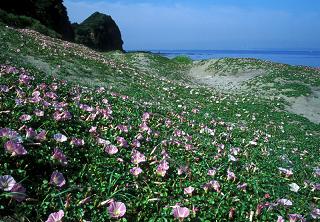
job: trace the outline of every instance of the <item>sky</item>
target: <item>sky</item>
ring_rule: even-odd
[[[80,23],[93,13],[97,11],[111,15],[120,28],[125,50],[150,50],[154,49],[173,50],[247,50],[257,49],[276,50],[320,50],[320,0],[147,0],[64,0],[64,4],[67,8],[70,21]]]

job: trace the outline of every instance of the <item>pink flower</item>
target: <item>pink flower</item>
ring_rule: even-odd
[[[168,170],[169,168],[169,164],[166,160],[162,160],[159,165],[159,166],[165,170]]]
[[[17,183],[12,187],[13,188],[9,191],[13,192],[12,197],[15,200],[19,202],[23,202],[21,201],[25,200],[26,196],[26,190],[21,184]]]
[[[79,107],[81,109],[88,112],[93,112],[94,110],[94,108],[88,105],[84,104],[80,104]]]
[[[277,222],[285,222],[285,221],[282,216],[278,216]]]
[[[207,174],[210,176],[215,176],[217,169],[215,168],[211,169],[209,169]]]
[[[105,152],[109,154],[110,155],[116,154],[118,152],[118,148],[115,146],[111,144],[107,145],[105,147]]]
[[[128,142],[122,137],[117,137],[116,139],[118,143],[121,147],[123,147],[127,148],[128,146]]]
[[[293,205],[292,201],[291,201],[287,199],[280,199],[276,202],[280,205],[285,206],[292,206]]]
[[[20,116],[19,119],[19,120],[23,122],[31,120],[31,116],[26,114],[24,114]]]
[[[290,214],[288,215],[289,219],[289,222],[294,222],[299,221],[297,220],[303,221],[303,219],[304,219],[302,215],[298,214]]]
[[[63,210],[59,210],[58,212],[51,213],[46,221],[47,222],[62,222],[62,218],[64,217],[64,212]]]
[[[190,186],[185,188],[184,189],[184,194],[191,195],[192,195],[192,193],[194,190],[194,188]]]
[[[57,93],[51,92],[47,92],[46,91],[45,96],[54,100],[55,100],[59,97],[55,94]]]
[[[242,183],[244,184],[240,184],[236,187],[239,189],[245,191],[247,187],[247,183]]]
[[[53,116],[56,121],[63,121],[71,119],[71,117],[72,117],[70,112],[66,111],[56,111],[53,115]]]
[[[11,140],[7,141],[4,145],[5,150],[10,153],[12,154],[12,156],[26,155],[27,153],[27,152],[23,146],[19,143],[17,143]]]
[[[176,170],[178,171],[177,174],[179,175],[186,174],[190,171],[189,170],[188,166],[181,166]]]
[[[95,126],[91,126],[91,128],[89,130],[90,133],[96,133],[97,127]]]
[[[58,142],[63,142],[67,141],[67,137],[64,135],[60,133],[56,133],[58,134],[54,134],[53,138]]]
[[[116,128],[121,132],[128,133],[128,127],[124,125],[118,125]]]
[[[36,136],[35,139],[39,141],[43,141],[46,140],[46,131],[45,130],[41,130]]]
[[[146,131],[150,131],[151,130],[148,126],[146,122],[144,122],[140,124],[139,127],[142,132]]]
[[[227,180],[233,180],[233,182],[236,178],[235,174],[233,173],[235,172],[233,172],[228,169],[227,172]]]
[[[142,162],[145,162],[146,160],[145,156],[143,155],[145,154],[143,154],[138,151],[133,151],[132,157],[131,158],[131,162],[134,164],[138,164]]]
[[[0,189],[5,191],[9,191],[13,188],[16,183],[16,182],[12,176],[10,175],[3,175],[5,176],[0,176]]]
[[[108,208],[108,210],[110,217],[115,218],[119,218],[124,216],[126,212],[126,207],[124,203],[120,202],[111,202],[111,203]]]
[[[78,147],[81,146],[85,145],[84,144],[84,140],[83,139],[73,138],[71,140],[71,144]]]
[[[136,148],[142,147],[141,146],[141,144],[139,140],[135,139],[132,141],[132,146]]]
[[[56,148],[54,148],[54,152],[52,158],[58,161],[63,166],[67,165],[67,161],[66,157],[60,149]]]
[[[130,173],[135,176],[138,176],[141,172],[142,174],[142,169],[138,167],[132,167],[134,168],[130,169]]]
[[[209,184],[210,188],[213,188],[216,192],[220,192],[220,189],[221,187],[218,181],[214,180],[210,181]]]
[[[39,117],[45,116],[44,115],[44,111],[36,109],[35,111],[34,109],[34,114]]]
[[[0,85],[0,92],[6,92],[4,93],[9,92],[9,87],[5,85]]]
[[[64,186],[66,182],[64,176],[63,178],[63,174],[57,171],[54,171],[51,176],[50,183],[51,184],[55,185],[59,187],[60,187]]]
[[[143,122],[146,122],[150,117],[150,113],[146,112],[144,113],[143,114],[142,118]]]
[[[36,133],[34,129],[32,128],[27,128],[26,131],[26,138],[30,138],[31,139],[35,138],[37,134]]]
[[[33,77],[29,76],[26,74],[21,74],[19,77],[19,82],[26,85],[29,85],[31,79],[32,81],[33,79]]]
[[[162,160],[158,166],[156,172],[157,174],[163,177],[165,176],[166,172],[169,168],[169,165],[167,161],[166,160]]]
[[[5,137],[9,139],[14,139],[18,137],[19,136],[17,132],[9,128],[0,128],[0,137]]]
[[[176,206],[173,210],[173,216],[178,219],[181,220],[182,220],[187,217],[188,217],[190,212],[188,208],[184,207]]]
[[[287,169],[279,167],[278,170],[279,168],[280,173],[286,176],[287,177],[289,177],[293,175],[293,173],[292,169]]]
[[[257,216],[260,215],[265,206],[262,204],[258,204],[256,208],[256,212],[255,212]]]
[[[313,211],[312,209],[311,216],[314,220],[315,219],[320,219],[320,209],[314,209]]]

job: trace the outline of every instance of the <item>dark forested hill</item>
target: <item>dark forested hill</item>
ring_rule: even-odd
[[[39,21],[43,25],[50,29],[51,29],[60,34],[63,39],[70,41],[74,41],[74,32],[68,17],[66,8],[63,4],[63,0],[2,0],[0,4],[0,9],[12,14],[17,15],[21,15],[33,18]]]

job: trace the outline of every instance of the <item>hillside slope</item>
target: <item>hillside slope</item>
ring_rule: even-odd
[[[124,221],[172,221],[178,216],[177,209],[183,211],[187,221],[276,221],[280,215],[287,220],[291,217],[304,218],[311,221],[319,218],[320,178],[319,147],[320,124],[288,111],[288,98],[308,97],[319,86],[319,70],[302,67],[295,67],[256,60],[226,59],[215,61],[185,62],[181,59],[168,59],[157,55],[142,53],[132,53],[124,54],[119,52],[99,53],[83,46],[48,37],[29,30],[17,30],[0,26],[0,99],[0,146],[4,147],[0,153],[0,214],[5,220],[45,221],[51,213],[63,210],[63,221],[109,221],[112,216]],[[218,76],[233,76],[233,84],[241,73],[252,73],[240,78],[235,87],[227,88],[214,83]],[[127,210],[114,211],[115,202],[125,204]],[[202,77],[212,79],[206,82]]]

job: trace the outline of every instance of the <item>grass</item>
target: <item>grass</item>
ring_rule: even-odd
[[[0,216],[29,221],[44,221],[50,213],[64,210],[64,221],[107,221],[111,219],[104,201],[111,199],[125,203],[127,211],[120,221],[173,221],[172,206],[178,204],[189,209],[190,214],[185,221],[274,221],[280,216],[288,219],[288,214],[297,213],[312,221],[311,210],[319,207],[320,193],[313,188],[320,180],[314,170],[320,167],[318,155],[320,126],[300,116],[284,111],[282,100],[261,98],[253,94],[244,93],[240,94],[222,93],[210,88],[194,84],[186,74],[192,64],[183,59],[168,59],[157,55],[142,53],[123,54],[118,52],[99,53],[82,46],[43,36],[32,31],[20,31],[0,26],[0,63],[5,64],[1,69],[0,85],[8,86],[9,92],[0,91],[0,127],[7,127],[21,135],[22,143],[28,153],[20,156],[12,156],[4,148],[0,153],[0,175],[10,175],[26,189],[26,199],[21,202],[16,201],[10,192],[0,190]],[[267,67],[268,75],[252,80],[250,84],[266,83],[280,77],[286,80],[300,80],[311,86],[318,86],[319,71],[303,67],[295,67],[256,60],[223,59],[219,63],[227,63],[214,69],[245,69],[249,65],[253,67]],[[146,161],[138,164],[143,172],[136,177],[129,172],[131,168],[138,166],[131,161],[135,149],[146,156]],[[57,169],[66,178],[66,184],[60,188],[50,183],[50,176]],[[46,130],[46,139],[41,141],[27,137],[24,125],[37,131]],[[52,158],[53,151],[57,146],[69,161],[65,167]],[[111,155],[105,152],[105,146],[97,138],[107,140],[118,148],[118,153]],[[73,118],[62,121],[54,120],[53,115],[57,110],[70,112]],[[299,85],[286,83],[285,88],[295,88],[294,96],[307,94],[307,89]],[[157,169],[164,159],[170,166],[163,177],[157,174]],[[220,192],[212,188],[206,191],[203,186],[214,180],[221,185]],[[30,103],[35,91],[39,91],[41,99],[50,103]],[[20,74],[24,73],[35,78],[28,84],[20,83]],[[58,142],[52,138],[56,133],[62,133],[69,139],[65,142]],[[279,167],[293,169],[293,176],[287,177],[279,172]],[[84,146],[77,147],[71,144],[71,138],[84,139]],[[283,206],[277,202],[283,198],[292,200],[293,206]],[[196,188],[191,196],[184,194],[184,188],[190,186]],[[301,189],[296,193],[290,190],[290,183],[297,183]],[[22,114],[31,115],[32,119],[23,123],[19,120]],[[44,110],[44,117],[39,117],[34,114],[35,109]],[[118,137],[123,137],[130,147],[122,147]],[[208,176],[208,169],[217,168],[215,176]],[[48,98],[47,92],[55,92],[57,99]],[[1,136],[0,145],[4,146],[9,139]],[[141,146],[134,149],[134,139],[139,139]],[[236,179],[228,178],[228,170],[234,172]],[[118,129],[121,125],[128,126],[128,133]],[[91,106],[94,111],[87,111],[80,104]],[[189,169],[178,175],[178,169],[183,167]],[[228,218],[231,208],[235,209],[233,218]],[[237,188],[244,183],[248,184],[245,190]],[[92,126],[98,127],[95,133],[89,132]],[[264,210],[256,212],[256,208],[261,205]],[[16,71],[9,71],[10,66],[17,67]],[[151,116],[147,119],[143,116],[146,112]],[[17,105],[17,99],[22,100],[22,105]],[[144,129],[143,122],[149,127]],[[234,148],[240,148],[237,153]]]

